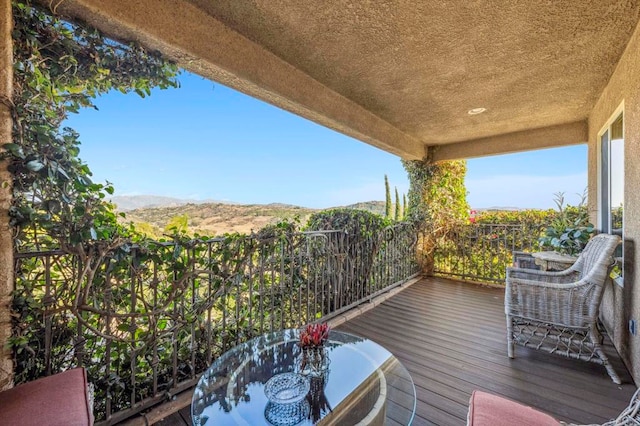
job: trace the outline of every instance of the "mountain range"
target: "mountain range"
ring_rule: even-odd
[[[116,205],[118,210],[124,212],[137,209],[156,207],[172,207],[190,204],[223,203],[223,201],[213,200],[204,200],[182,199],[170,197],[151,195],[132,195],[130,196],[113,196],[108,200]]]
[[[117,207],[118,211],[125,212],[126,216],[124,222],[132,222],[157,237],[161,235],[169,222],[176,217],[186,215],[188,224],[188,232],[202,235],[215,236],[233,232],[246,233],[257,231],[265,226],[286,219],[291,220],[298,219],[303,225],[310,215],[324,209],[315,209],[279,203],[263,204],[248,204],[226,203],[210,200],[188,200],[166,197],[147,195],[139,196],[114,196],[111,200]],[[386,204],[382,201],[370,201],[340,207],[368,210],[378,214],[384,214]]]

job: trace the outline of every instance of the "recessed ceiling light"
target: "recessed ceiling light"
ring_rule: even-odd
[[[469,110],[468,113],[470,115],[477,115],[482,113],[486,111],[488,109],[480,107],[478,108],[474,108]]]

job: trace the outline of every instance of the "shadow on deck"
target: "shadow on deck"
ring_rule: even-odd
[[[602,366],[551,355],[516,346],[516,359],[510,360],[506,354],[506,326],[503,304],[503,290],[437,278],[427,278],[413,284],[373,309],[341,325],[336,329],[369,338],[386,347],[404,364],[414,380],[418,401],[413,425],[464,425],[471,393],[475,388],[510,398],[544,411],[561,420],[580,424],[601,423],[615,417],[625,407],[636,388],[629,374],[608,339],[605,339],[605,350],[624,384],[620,386],[613,383]],[[164,426],[191,424],[188,407],[158,423]]]

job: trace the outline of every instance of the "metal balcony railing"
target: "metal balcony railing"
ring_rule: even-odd
[[[506,276],[506,267],[513,265],[513,253],[519,251],[534,252],[538,246],[538,238],[542,230],[540,226],[521,224],[469,224],[455,229],[437,241],[434,257],[434,275],[472,281],[503,284]]]
[[[328,319],[417,275],[419,270],[415,257],[416,231],[404,222],[364,239],[339,231],[306,232],[267,236],[230,237],[192,241],[185,244],[161,243],[146,248],[136,247],[108,254],[100,264],[84,264],[78,257],[59,251],[17,254],[14,331],[12,341],[16,363],[16,382],[26,381],[75,366],[85,366],[95,389],[95,413],[99,424],[112,424],[125,419],[192,386],[213,360],[230,347],[261,333]],[[96,274],[81,274],[89,269]]]

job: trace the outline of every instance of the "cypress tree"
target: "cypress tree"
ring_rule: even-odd
[[[406,194],[403,193],[403,213],[402,218],[403,220],[406,219],[408,214],[407,209],[407,201]]]
[[[400,221],[401,219],[401,208],[399,195],[397,187],[395,187],[395,221]]]
[[[388,178],[388,177],[385,173],[384,179],[385,178],[386,203],[385,206],[385,217],[390,219],[392,216],[392,206],[390,188]]]

